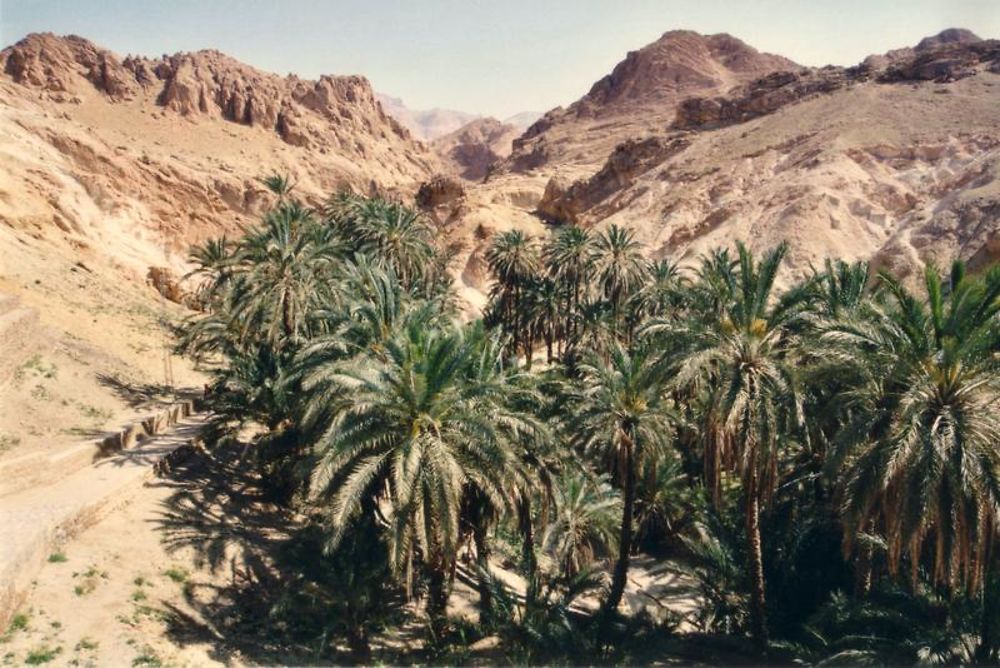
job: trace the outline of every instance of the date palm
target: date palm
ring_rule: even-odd
[[[640,243],[635,240],[634,231],[613,224],[603,233],[598,236],[594,244],[594,273],[604,297],[611,305],[614,324],[617,334],[626,300],[639,289],[647,275],[647,268]]]
[[[561,478],[555,490],[556,509],[554,516],[545,528],[541,543],[543,550],[551,556],[563,576],[573,577],[585,571],[601,553],[609,553],[617,546],[619,525],[622,512],[621,496],[606,479],[594,477],[583,471],[575,471]]]
[[[563,293],[564,301],[563,311],[565,336],[571,338],[576,336],[575,314],[579,312],[582,300],[591,278],[594,251],[592,234],[587,230],[576,226],[565,226],[555,232],[544,249],[544,261],[548,274],[555,279]]]
[[[210,308],[221,299],[232,278],[232,266],[235,261],[233,244],[225,236],[218,238],[208,239],[203,243],[192,248],[188,256],[189,262],[194,265],[194,269],[185,275],[183,279],[192,278],[198,279],[197,295],[203,307]]]
[[[525,306],[525,294],[528,285],[538,273],[540,260],[538,250],[534,240],[518,230],[512,230],[496,236],[486,254],[485,259],[496,282],[491,295],[497,313],[508,332],[512,335],[514,350],[517,351],[527,343],[526,329],[529,321]],[[526,358],[530,359],[531,350],[524,350]]]
[[[931,579],[953,590],[981,591],[1000,531],[1000,374],[1000,323],[1000,269],[995,268],[979,280],[967,278],[963,264],[955,263],[946,282],[932,266],[924,274],[924,299],[919,299],[898,282],[882,275],[888,300],[874,319],[846,320],[825,330],[823,338],[862,381],[846,395],[854,415],[839,440],[843,479],[842,507],[845,549],[849,553],[859,547],[858,537],[871,528],[886,536],[888,566],[894,574],[907,556],[915,579],[920,565],[926,563]],[[984,644],[998,641],[984,636]]]
[[[287,202],[279,205],[265,216],[263,229],[251,234],[241,243],[237,252],[237,281],[231,294],[233,315],[239,320],[246,336],[261,334],[277,347],[307,334],[309,311],[323,304],[327,289],[331,287],[331,263],[339,257],[339,249],[328,230],[319,226],[312,212],[295,202]]]
[[[616,611],[624,592],[629,566],[632,544],[638,472],[645,461],[657,457],[668,445],[674,421],[672,408],[664,397],[661,372],[647,349],[641,348],[630,353],[619,344],[613,344],[606,361],[594,355],[580,366],[581,379],[578,398],[578,413],[571,418],[575,422],[576,443],[585,452],[603,461],[623,487],[623,501],[618,550],[611,586],[603,605],[605,613]]]
[[[415,286],[427,277],[427,272],[433,267],[434,249],[432,245],[433,231],[422,214],[401,204],[377,198],[348,198],[339,205],[331,208],[346,218],[338,221],[341,234],[360,252],[368,256],[372,261],[392,268],[403,284],[409,287]]]
[[[545,342],[547,355],[546,362],[551,363],[554,358],[554,347],[560,333],[561,307],[561,301],[558,287],[555,281],[548,277],[540,277],[529,282],[526,289],[526,307],[528,311],[529,327]]]
[[[760,506],[770,498],[777,483],[779,450],[789,441],[801,420],[795,363],[800,342],[794,331],[805,299],[802,288],[775,296],[775,279],[788,246],[782,245],[766,254],[758,265],[749,250],[740,243],[735,268],[724,253],[704,265],[699,293],[712,296],[713,306],[701,320],[694,320],[687,331],[677,332],[689,342],[679,354],[675,381],[680,388],[700,384],[708,389],[709,400],[705,408],[718,428],[718,434],[706,433],[705,456],[716,462],[731,463],[741,476],[745,500],[744,513],[746,537],[750,555],[748,567],[751,584],[751,633],[761,648],[767,650],[768,634],[765,610],[766,598],[760,529]]]
[[[307,393],[318,384],[334,382],[341,388],[339,395],[321,394],[317,400],[336,403],[328,412],[334,419],[318,438],[315,446],[321,459],[311,479],[315,498],[328,500],[333,545],[339,543],[368,499],[377,498],[380,506],[388,509],[390,559],[396,573],[408,573],[417,552],[426,571],[428,588],[427,611],[437,631],[442,629],[448,596],[448,581],[458,548],[463,497],[471,487],[497,509],[509,507],[509,486],[519,467],[511,442],[533,428],[531,420],[503,406],[507,380],[499,354],[499,345],[488,340],[481,330],[429,329],[414,324],[387,343],[385,358],[369,357],[305,369],[303,385]]]

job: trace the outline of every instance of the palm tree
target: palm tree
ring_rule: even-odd
[[[412,287],[426,279],[434,264],[433,231],[422,214],[400,204],[376,198],[358,198],[337,199],[327,210],[341,217],[331,221],[345,239],[349,240],[357,251],[365,254],[373,261],[391,267],[404,285]]]
[[[305,369],[303,385],[306,391],[330,381],[342,389],[332,410],[333,420],[319,435],[315,445],[321,458],[311,480],[315,499],[330,499],[331,545],[340,542],[354,519],[375,498],[375,505],[388,509],[390,560],[396,572],[406,574],[407,584],[417,551],[428,579],[427,611],[437,633],[444,628],[449,579],[459,543],[461,509],[464,495],[472,488],[499,509],[510,506],[510,478],[517,475],[517,460],[510,443],[533,428],[532,421],[502,407],[506,382],[497,342],[489,343],[481,330],[438,330],[412,325],[387,343],[385,358],[367,357]],[[329,392],[318,395],[322,402],[332,401]]]
[[[616,340],[613,316],[610,306],[606,301],[598,299],[587,299],[581,303],[573,321],[573,326],[577,333],[576,337],[569,347],[570,357],[574,359],[580,350],[585,350],[605,356],[607,351],[613,346]]]
[[[263,229],[248,236],[237,250],[238,278],[232,293],[233,313],[240,321],[247,336],[262,331],[266,339],[278,346],[307,334],[307,316],[312,309],[322,304],[333,284],[330,280],[331,263],[339,257],[339,249],[329,231],[319,226],[312,213],[295,202],[285,202],[265,216]]]
[[[546,362],[551,363],[554,358],[554,346],[560,332],[561,307],[559,290],[555,281],[547,277],[541,277],[530,281],[526,287],[525,294],[526,309],[528,310],[528,328],[541,336],[546,346],[547,357]]]
[[[767,253],[758,266],[749,250],[740,243],[738,265],[733,271],[727,257],[719,254],[711,264],[722,272],[706,272],[711,282],[700,290],[717,298],[718,312],[709,311],[704,319],[692,322],[687,330],[674,330],[689,342],[678,356],[675,382],[680,389],[700,382],[710,387],[706,411],[711,422],[717,420],[719,429],[706,431],[705,457],[715,462],[732,463],[741,475],[745,499],[745,529],[750,558],[748,565],[751,587],[751,634],[764,651],[769,643],[765,609],[766,599],[760,528],[760,505],[772,496],[777,483],[779,449],[788,442],[801,420],[795,368],[798,340],[793,331],[804,301],[804,288],[794,289],[776,298],[773,285],[787,248],[784,244]]]
[[[827,328],[822,337],[861,380],[846,395],[853,416],[839,438],[839,461],[843,462],[842,510],[846,553],[858,548],[860,535],[874,528],[885,536],[889,569],[895,575],[904,556],[908,556],[914,580],[922,563],[927,563],[932,580],[953,590],[984,591],[1000,530],[1000,360],[996,352],[1000,349],[1000,268],[995,268],[978,281],[966,276],[963,264],[956,262],[946,283],[932,266],[924,272],[925,299],[918,299],[893,278],[881,276],[889,302],[877,310],[877,317],[866,320],[846,319]],[[999,639],[991,637],[986,619],[992,611],[984,604],[984,652],[995,653]]]
[[[523,297],[528,284],[537,273],[539,266],[538,251],[533,239],[518,230],[512,230],[496,236],[486,254],[486,261],[496,282],[493,292],[493,300],[496,304],[499,316],[507,329],[512,335],[515,352],[527,343],[526,329],[528,321]],[[532,352],[525,347],[524,351],[526,359],[530,362]]]
[[[601,553],[609,553],[617,546],[619,523],[622,513],[621,495],[604,478],[596,478],[582,470],[562,476],[556,489],[556,513],[546,527],[541,541],[543,550],[553,558],[563,576],[572,577],[584,572]]]
[[[203,244],[193,246],[189,254],[188,258],[195,268],[184,276],[182,280],[194,277],[199,280],[197,291],[201,307],[210,307],[221,298],[229,284],[232,277],[232,265],[235,261],[232,244],[224,237],[207,239]]]
[[[646,276],[647,270],[641,244],[635,240],[633,231],[613,224],[603,233],[597,236],[594,246],[594,272],[604,297],[611,305],[616,333],[620,333],[618,329],[623,308],[627,299],[638,290]]]
[[[575,337],[575,314],[579,312],[585,290],[591,278],[594,248],[592,236],[588,230],[575,226],[567,226],[559,229],[551,238],[544,251],[544,260],[548,274],[556,280],[564,296],[564,333],[569,338]]]
[[[295,186],[295,184],[288,175],[274,174],[261,179],[261,181],[266,188],[274,194],[278,196],[279,201],[285,201],[290,195]]]
[[[647,317],[679,317],[683,314],[679,312],[685,303],[684,290],[688,287],[686,278],[682,273],[678,264],[668,259],[662,259],[648,263],[648,273],[649,281],[638,290],[634,296],[635,305],[633,310]]]
[[[629,353],[618,343],[611,348],[608,360],[593,356],[580,366],[581,377],[578,400],[579,412],[569,418],[575,422],[576,442],[586,453],[602,458],[623,486],[623,501],[618,554],[608,595],[602,606],[607,614],[616,610],[624,592],[628,572],[632,542],[638,470],[648,459],[656,457],[667,445],[673,426],[673,412],[664,397],[660,372],[648,349],[642,348]]]

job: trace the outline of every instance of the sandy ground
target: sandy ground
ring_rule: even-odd
[[[197,614],[189,601],[197,601],[200,588],[217,586],[235,576],[226,568],[211,569],[198,537],[187,532],[181,523],[195,522],[194,509],[186,505],[187,494],[206,480],[193,469],[182,479],[159,479],[145,486],[121,508],[53,554],[37,578],[28,599],[0,647],[4,665],[19,665],[51,658],[51,665],[74,665],[93,666],[166,665],[187,666],[218,665],[224,657],[215,654],[213,643],[197,639],[173,640],[168,632],[181,620]]]
[[[124,505],[53,554],[38,575],[27,601],[0,643],[0,661],[4,666],[40,662],[56,666],[189,666],[299,663],[310,662],[309,647],[276,646],[259,625],[268,604],[262,592],[273,584],[272,556],[296,518],[265,500],[256,484],[256,479],[233,455],[197,453],[165,475],[140,488]],[[636,559],[625,601],[631,611],[650,606],[684,613],[696,605],[689,583],[679,582],[663,564],[642,555]],[[390,656],[418,648],[426,636],[418,615],[407,614],[408,621],[373,642],[376,652]],[[457,577],[450,613],[474,621],[476,597],[468,572]],[[524,588],[518,576],[500,571],[501,577],[515,588]]]

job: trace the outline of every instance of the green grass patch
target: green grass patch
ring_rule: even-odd
[[[19,613],[14,616],[9,624],[7,632],[10,633],[28,629],[29,617],[27,613]]]
[[[141,589],[137,589],[132,592],[131,599],[133,601],[141,601],[146,600],[147,596],[145,592]]]
[[[141,654],[134,658],[131,665],[135,667],[144,666],[154,668],[162,666],[162,661],[151,647],[147,646],[144,646]]]
[[[60,552],[56,552],[49,555],[48,560],[49,563],[64,563],[68,561],[67,557],[64,553]]]
[[[186,582],[190,575],[189,571],[184,568],[174,566],[162,573],[176,583],[182,583]]]
[[[46,645],[30,651],[25,659],[25,665],[39,665],[51,662],[61,653],[62,647],[51,647]]]
[[[78,642],[74,648],[78,651],[91,651],[97,649],[99,645],[99,642],[89,637],[82,637]]]

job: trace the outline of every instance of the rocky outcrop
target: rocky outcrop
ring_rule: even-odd
[[[978,40],[976,41],[959,41],[931,42],[921,48],[917,48],[912,56],[893,60],[878,77],[879,81],[885,83],[932,81],[940,83],[948,83],[974,75],[977,71],[985,68],[997,73],[1000,62],[1000,40]]]
[[[408,130],[385,113],[365,77],[323,75],[317,80],[304,80],[294,76],[283,77],[258,70],[214,50],[180,53],[155,59],[128,56],[123,60],[79,37],[60,38],[50,34],[33,34],[0,52],[0,66],[16,83],[43,91],[56,101],[70,101],[87,92],[85,82],[112,101],[128,100],[142,94],[152,97],[157,105],[194,121],[201,117],[218,118],[275,132],[286,142],[295,146],[368,157],[372,143],[395,145],[430,168],[433,160],[412,138]]]
[[[521,173],[561,164],[600,164],[617,145],[631,138],[638,138],[663,130],[674,118],[676,106],[681,100],[698,95],[720,95],[735,85],[755,80],[772,72],[800,69],[795,63],[784,57],[759,52],[738,39],[727,34],[703,35],[690,31],[670,31],[658,40],[636,51],[631,52],[606,76],[596,82],[588,93],[568,107],[550,110],[514,142],[511,157],[503,163],[503,170]]]
[[[443,175],[439,175],[421,185],[415,198],[418,206],[425,210],[431,210],[443,206],[450,205],[465,196],[465,189],[461,182],[454,178]]]
[[[947,83],[971,76],[982,70],[1000,71],[1000,41],[983,41],[966,31],[946,31],[938,35],[924,40],[915,48],[893,51],[883,57],[867,59],[856,67],[846,68],[832,66],[783,72],[776,72],[734,89],[721,96],[688,98],[680,103],[672,126],[676,129],[711,129],[746,121],[772,113],[785,106],[873,79],[882,84],[929,81]]]
[[[186,294],[179,284],[173,273],[169,268],[163,267],[150,267],[147,273],[147,280],[152,287],[163,297],[175,303],[183,305],[187,303]]]
[[[492,118],[482,118],[471,121],[457,130],[434,141],[432,147],[451,170],[462,178],[471,181],[481,181],[500,160],[510,154],[513,141],[519,133],[518,128]]]
[[[827,67],[816,70],[802,70],[795,72],[776,72],[737,89],[724,96],[688,98],[680,103],[672,127],[676,129],[708,129],[742,122],[771,113],[784,106],[801,100],[815,94],[828,93],[848,85],[861,77],[852,75],[843,68]]]
[[[596,214],[600,217],[611,215],[625,206],[628,200],[611,201],[615,194],[625,191],[634,184],[636,178],[683,151],[691,141],[683,135],[649,137],[641,140],[630,140],[618,146],[608,159],[602,169],[588,179],[567,184],[557,176],[550,180],[538,206],[538,212],[552,222],[578,224],[584,222],[582,215],[598,207]]]

